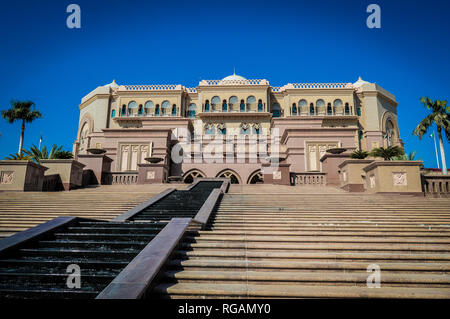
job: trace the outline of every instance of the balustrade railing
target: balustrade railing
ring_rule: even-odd
[[[450,176],[440,175],[436,175],[422,175],[422,190],[426,196],[437,197],[450,197]]]
[[[326,184],[326,173],[316,172],[305,172],[301,173],[291,173],[290,177],[291,179],[291,185],[306,186],[325,186]]]
[[[297,89],[321,89],[334,88],[332,89],[339,88],[351,88],[353,87],[351,83],[291,83],[292,86]]]
[[[104,173],[104,180],[105,184],[111,185],[118,184],[136,184],[138,179],[138,172],[106,172],[108,173]]]

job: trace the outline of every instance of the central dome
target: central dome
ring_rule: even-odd
[[[234,81],[241,80],[245,80],[247,79],[239,75],[233,74],[231,75],[230,75],[222,79],[221,81]]]

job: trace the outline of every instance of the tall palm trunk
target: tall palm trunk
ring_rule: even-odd
[[[443,140],[441,132],[441,130],[438,126],[438,134],[440,149],[442,164],[442,171],[443,175],[447,175],[448,174],[446,165],[445,152],[444,147]]]
[[[24,136],[25,126],[25,122],[26,121],[22,120],[21,131],[21,133],[19,145],[19,149],[18,152],[20,156],[22,154],[23,144]]]

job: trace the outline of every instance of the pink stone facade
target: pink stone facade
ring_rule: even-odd
[[[278,183],[278,173],[274,173],[277,180],[264,178],[263,166],[267,165],[269,158],[281,158],[282,184],[288,183],[290,174],[328,173],[329,167],[336,169],[337,165],[323,165],[321,159],[330,148],[347,148],[347,154],[357,149],[370,150],[374,147],[396,144],[401,145],[396,112],[397,103],[394,96],[376,84],[360,80],[354,83],[289,83],[283,86],[271,86],[268,80],[248,80],[235,74],[220,80],[202,80],[196,88],[189,88],[179,85],[119,85],[114,82],[97,88],[82,99],[79,125],[74,147],[75,158],[87,163],[92,160],[85,159],[89,148],[97,148],[106,150],[105,156],[110,159],[107,173],[99,162],[94,169],[98,180],[100,174],[127,174],[142,178],[148,175],[147,157],[159,157],[163,159],[162,166],[155,174],[155,180],[166,182],[169,176],[179,177],[188,183],[197,177],[228,177],[235,183]],[[335,171],[329,179],[338,184],[337,176]]]

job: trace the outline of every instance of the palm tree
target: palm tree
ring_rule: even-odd
[[[400,156],[396,156],[391,159],[393,160],[401,160],[410,161],[414,161],[417,154],[417,152],[416,151],[412,151],[412,152],[408,154],[404,154]]]
[[[7,120],[11,124],[18,120],[18,121],[22,120],[21,130],[21,134],[20,138],[18,154],[22,154],[24,135],[25,127],[25,123],[30,123],[39,118],[42,118],[42,114],[36,110],[30,109],[35,106],[34,102],[30,101],[14,101],[14,100],[10,102],[11,108],[7,110],[2,110],[2,117]]]
[[[28,155],[21,154],[15,153],[17,154],[10,154],[9,156],[5,157],[5,160],[25,160],[30,161],[33,159]]]
[[[360,150],[354,150],[350,155],[351,158],[354,159],[364,159],[370,154],[366,151]]]
[[[420,140],[424,136],[429,128],[436,124],[437,128],[442,162],[442,171],[443,175],[447,175],[447,170],[446,163],[445,154],[442,135],[442,130],[444,131],[448,142],[450,139],[450,118],[449,114],[450,110],[450,107],[447,107],[447,100],[439,100],[433,101],[427,97],[421,97],[420,100],[421,102],[431,113],[420,122],[418,126],[414,130],[412,134],[418,136]]]
[[[404,152],[402,148],[398,146],[390,146],[386,148],[382,147],[376,148],[374,148],[370,153],[371,156],[384,158],[382,159],[386,160],[390,160],[395,157],[404,155]]]
[[[34,160],[36,163],[40,163],[40,160],[45,159],[68,159],[73,158],[73,156],[71,152],[66,151],[62,150],[62,146],[58,147],[55,143],[50,150],[50,152],[47,150],[46,145],[42,146],[42,150],[41,150],[37,147],[35,145],[31,146],[29,150],[24,150],[24,153]]]

